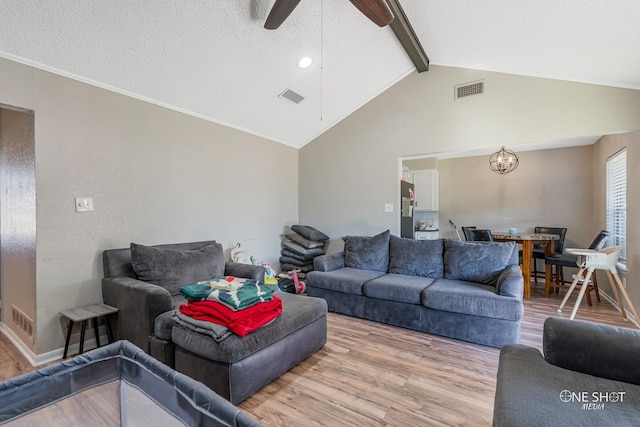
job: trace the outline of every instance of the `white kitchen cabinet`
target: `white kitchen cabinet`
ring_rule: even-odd
[[[421,170],[413,171],[413,179],[415,196],[414,209],[420,211],[438,211],[438,171],[435,169],[428,169],[426,170]]]

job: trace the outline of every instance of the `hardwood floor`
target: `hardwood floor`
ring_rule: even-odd
[[[266,426],[491,426],[499,350],[482,346],[330,313],[328,317],[328,340],[325,347],[240,404],[241,408]],[[525,301],[525,314],[521,334],[521,342],[538,348],[542,346],[542,324],[547,317],[556,316],[563,294],[557,294],[545,299],[543,285],[532,286],[532,298]],[[619,312],[604,299],[599,303],[594,299],[594,306],[589,308],[584,300],[578,312],[577,319],[634,328],[632,323],[624,322]],[[33,369],[5,337],[0,334],[0,379],[6,379]],[[573,297],[560,317],[569,317],[573,305]]]

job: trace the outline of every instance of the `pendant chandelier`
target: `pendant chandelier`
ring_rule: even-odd
[[[519,159],[517,155],[512,151],[508,150],[504,146],[497,152],[492,154],[489,159],[489,166],[492,171],[499,174],[503,175],[513,171],[517,168],[519,163]]]

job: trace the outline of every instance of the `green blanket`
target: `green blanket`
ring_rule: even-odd
[[[207,300],[216,301],[234,310],[240,310],[254,305],[261,302],[272,301],[273,289],[264,285],[257,281],[252,279],[237,278],[232,276],[226,276],[207,281],[203,281],[188,285],[182,286],[180,292],[187,300],[194,301],[198,301]]]

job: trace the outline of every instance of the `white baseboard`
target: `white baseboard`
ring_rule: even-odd
[[[14,331],[7,327],[5,323],[0,322],[0,330],[12,343],[18,350],[27,360],[32,366],[38,366],[36,362],[37,357],[36,356],[31,349],[27,347],[25,343],[16,335]]]
[[[617,301],[608,294],[605,292],[601,290],[599,290],[600,295],[606,300],[615,308],[621,313],[622,313],[618,304]],[[639,321],[640,319],[636,319],[634,315],[627,310],[625,308],[625,312],[628,320],[632,323],[637,327],[640,328],[640,324]]]
[[[0,322],[0,330],[12,343],[28,361],[32,366],[36,367],[60,360],[62,360],[64,352],[64,347],[59,348],[39,355],[34,354],[32,350],[27,347],[11,329],[7,327],[4,323]],[[96,347],[96,342],[95,338],[90,338],[85,341],[83,351],[87,351]],[[68,351],[68,356],[74,356],[78,354],[79,350],[79,343],[70,344]],[[100,335],[100,343],[108,343],[107,336]]]

